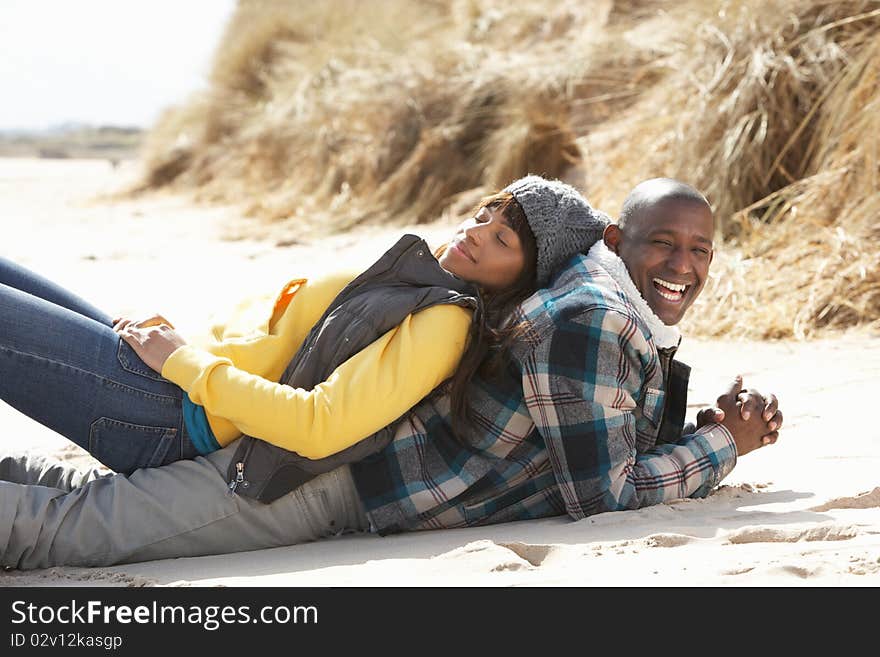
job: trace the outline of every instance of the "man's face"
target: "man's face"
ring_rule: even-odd
[[[663,199],[646,207],[630,218],[623,230],[613,226],[606,231],[605,242],[623,260],[634,283],[654,313],[667,325],[677,324],[703,289],[713,256],[714,220],[710,208],[698,202],[676,199]]]

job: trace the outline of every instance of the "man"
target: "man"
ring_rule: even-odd
[[[237,443],[201,458],[138,471],[129,476],[80,473],[33,456],[0,458],[0,552],[3,564],[24,569],[57,565],[95,565],[248,550],[292,544],[348,531],[393,532],[476,525],[564,514],[576,519],[602,511],[637,508],[681,497],[705,496],[733,468],[737,457],[776,439],[782,419],[774,396],[766,404],[755,390],[741,396],[740,379],[718,399],[719,409],[700,414],[697,425],[682,433],[687,368],[672,359],[680,337],[674,328],[702,289],[712,257],[713,217],[705,198],[678,181],[659,179],[640,184],[626,200],[619,224],[606,227],[603,240],[586,255],[576,255],[544,288],[522,305],[520,337],[512,343],[508,358],[472,385],[470,425],[452,428],[447,395],[429,396],[398,422],[392,443],[379,454],[321,475],[268,505],[229,492],[226,477]]]

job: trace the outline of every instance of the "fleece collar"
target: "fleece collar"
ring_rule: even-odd
[[[625,265],[618,255],[609,249],[601,238],[589,250],[588,257],[605,269],[615,281],[623,290],[639,314],[644,320],[652,334],[655,344],[660,348],[676,347],[680,344],[681,335],[677,328],[664,324],[651,309],[634,284]]]

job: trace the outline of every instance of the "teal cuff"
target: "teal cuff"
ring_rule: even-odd
[[[189,398],[188,394],[184,393],[183,398],[183,416],[190,439],[198,452],[203,455],[206,455],[221,448],[214,435],[211,429],[203,406],[193,403]]]

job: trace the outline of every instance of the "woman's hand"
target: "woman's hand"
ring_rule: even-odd
[[[160,374],[165,361],[177,348],[186,344],[185,340],[166,321],[155,323],[156,319],[165,319],[158,315],[138,323],[123,319],[114,322],[114,330],[137,354],[150,368]]]
[[[174,325],[168,320],[158,313],[154,313],[153,315],[144,319],[138,320],[122,317],[117,317],[112,320],[114,332],[120,329],[130,325],[136,328],[146,328],[163,324],[167,325],[173,329]]]

